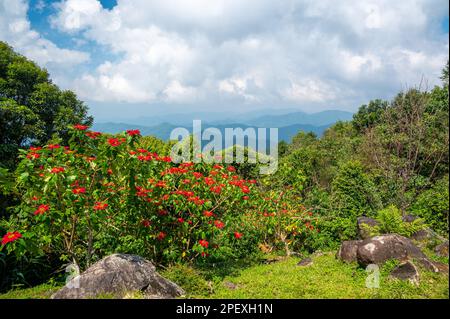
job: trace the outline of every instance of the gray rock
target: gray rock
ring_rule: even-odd
[[[123,298],[127,293],[139,291],[142,292],[145,298],[173,298],[183,295],[184,291],[174,283],[164,278],[157,273],[154,264],[136,255],[114,254],[104,258],[93,265],[80,275],[74,278],[52,296],[53,299],[81,299],[94,298],[99,295],[108,295],[117,298]]]
[[[370,231],[363,225],[367,226],[372,227],[379,225],[377,221],[373,219],[368,217],[363,216],[357,218],[357,226],[359,238],[364,240],[371,237]]]
[[[402,218],[403,222],[411,223],[417,219],[418,219],[418,217],[410,214],[406,214],[408,215],[403,215]]]
[[[301,261],[297,263],[297,266],[309,266],[313,264],[313,262],[312,258],[308,257],[301,260]]]
[[[434,250],[437,255],[441,257],[448,257],[449,255],[449,241],[446,241],[436,246]]]
[[[424,228],[416,232],[410,236],[410,238],[419,242],[429,241],[433,239],[435,237],[432,231],[428,228]]]
[[[357,252],[360,245],[363,241],[361,240],[354,240],[350,241],[343,241],[335,257],[345,262],[356,262],[357,260]]]
[[[394,278],[402,280],[407,280],[413,284],[418,286],[420,277],[419,272],[417,268],[412,262],[408,261],[406,262],[401,264],[394,269],[390,274],[391,277]]]
[[[389,234],[378,236],[364,240],[359,246],[357,252],[357,259],[360,264],[364,266],[371,264],[381,264],[388,260],[394,259],[404,261],[413,259],[418,261],[426,268],[437,273],[438,270],[434,265],[418,247],[414,245],[410,239],[396,234]]]

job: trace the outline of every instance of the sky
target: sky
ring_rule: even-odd
[[[440,83],[439,76],[448,58],[449,42],[449,2],[445,0],[320,0],[163,0],[64,0],[60,1],[38,0],[0,0],[0,40],[8,42],[15,50],[48,69],[54,82],[63,88],[72,90],[87,103],[93,115],[99,119],[117,120],[170,112],[209,111],[231,112],[256,111],[269,108],[294,109],[310,112],[332,109],[356,111],[359,106],[376,98],[390,99],[401,90],[414,86],[431,87]]]

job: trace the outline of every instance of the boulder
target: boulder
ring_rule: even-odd
[[[313,264],[313,262],[312,258],[308,257],[301,260],[301,261],[297,263],[297,266],[309,266]]]
[[[415,246],[411,240],[397,234],[388,234],[384,235],[378,236],[364,240],[359,246],[357,252],[357,259],[358,263],[364,266],[371,264],[381,264],[388,260],[394,259],[404,261],[414,259],[421,263],[422,266],[434,272],[438,272],[437,268],[416,245]]]
[[[154,264],[136,255],[114,254],[104,258],[93,265],[80,275],[74,278],[52,296],[53,299],[83,299],[94,298],[99,295],[107,295],[116,298],[123,298],[127,293],[138,291],[142,292],[145,298],[174,298],[183,295],[184,291],[174,283],[164,278],[157,273]]]
[[[417,268],[412,262],[408,261],[401,264],[391,271],[393,272],[390,273],[390,277],[402,280],[407,280],[413,284],[418,286],[420,276]]]
[[[345,262],[356,262],[357,260],[357,252],[360,245],[363,241],[361,240],[353,240],[349,241],[343,241],[335,257]]]
[[[357,227],[359,238],[364,240],[371,237],[370,231],[367,228],[367,226],[372,227],[379,225],[378,221],[375,220],[371,218],[363,216],[357,218]]]
[[[441,257],[448,257],[449,255],[449,241],[446,241],[436,246],[434,250],[437,255]]]

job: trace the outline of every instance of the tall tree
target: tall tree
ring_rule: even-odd
[[[87,115],[87,106],[77,98],[73,92],[60,90],[51,80],[47,71],[13,50],[8,44],[0,41],[0,165],[11,169],[15,167],[17,153],[19,148],[28,146],[34,143],[45,143],[55,135],[66,138],[67,126],[75,123],[91,124],[93,119]]]

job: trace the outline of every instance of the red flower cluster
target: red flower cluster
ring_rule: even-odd
[[[94,208],[92,209],[97,210],[105,210],[108,206],[108,204],[103,202],[97,202],[94,206]]]
[[[101,136],[102,133],[101,132],[89,131],[90,132],[86,132],[85,135],[92,139],[96,139],[97,137]]]
[[[40,154],[32,152],[28,153],[26,157],[29,159],[36,159],[40,158]]]
[[[133,136],[140,135],[140,130],[136,129],[134,130],[127,130],[126,132],[129,136]]]
[[[115,147],[119,146],[126,141],[124,140],[126,139],[121,138],[123,139],[113,138],[109,138],[108,140],[108,144],[113,147]]]
[[[82,187],[78,187],[80,188],[74,188],[72,191],[73,194],[82,194],[86,193],[86,188]]]
[[[53,149],[51,150],[55,149],[59,149],[60,147],[60,145],[58,144],[51,144],[46,147],[49,149]]]
[[[56,167],[51,169],[51,173],[57,174],[60,173],[64,172],[66,170],[62,167]]]
[[[141,222],[144,227],[150,227],[151,223],[149,220],[144,220]]]
[[[215,228],[216,227],[220,229],[222,229],[224,226],[225,224],[221,221],[218,220],[214,221]]]
[[[235,238],[238,239],[242,238],[243,234],[238,232],[235,232],[234,235]]]
[[[161,231],[162,232],[159,232],[158,236],[157,234],[157,239],[161,241],[162,240],[166,237],[166,233],[165,233]]]
[[[200,245],[205,248],[208,248],[209,244],[209,242],[205,240],[201,239],[203,240],[199,240],[199,245]]]
[[[203,214],[205,217],[210,217],[214,215],[212,211],[204,211]]]
[[[51,206],[43,204],[38,207],[38,208],[34,213],[34,215],[39,215],[43,214],[49,210]]]
[[[79,124],[77,124],[72,127],[76,130],[78,130],[82,131],[88,129],[88,126]]]
[[[12,232],[8,232],[2,239],[1,245],[6,245],[7,243],[15,241],[22,237],[22,234],[16,231]]]

